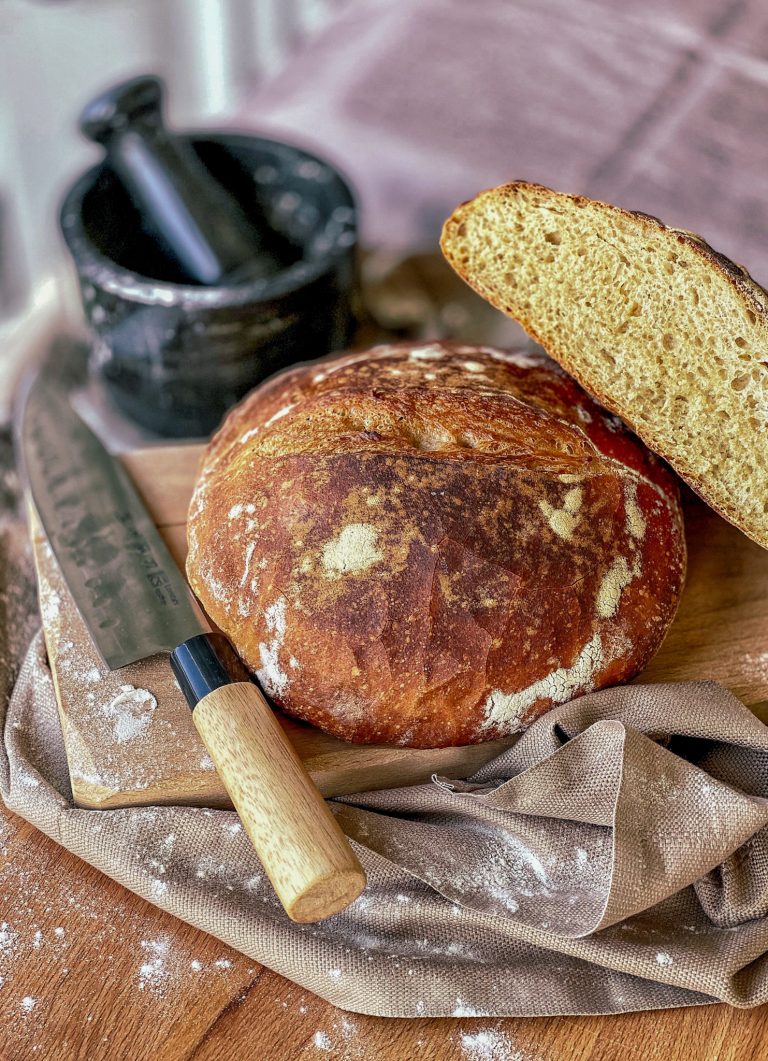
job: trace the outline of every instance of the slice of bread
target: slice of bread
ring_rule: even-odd
[[[441,246],[448,261],[479,294],[517,321],[599,401],[622,418],[712,506],[761,545],[768,547],[768,447],[766,437],[768,402],[768,295],[743,269],[709,247],[698,235],[669,228],[656,218],[522,181],[485,192],[457,209],[445,224]]]

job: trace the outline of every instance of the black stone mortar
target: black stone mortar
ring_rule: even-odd
[[[77,267],[86,317],[94,335],[91,369],[104,383],[115,404],[134,421],[168,437],[201,437],[216,429],[226,412],[262,379],[286,365],[344,348],[352,335],[356,269],[356,213],[353,195],[341,175],[321,159],[288,144],[241,135],[184,136],[215,178],[234,195],[260,232],[264,251],[276,261],[278,271],[264,278],[215,287],[173,282],[176,269],[106,163],[85,172],[67,195],[60,214],[62,232]]]

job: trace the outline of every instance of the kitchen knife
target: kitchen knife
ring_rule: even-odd
[[[34,504],[69,589],[107,666],[113,670],[155,653],[170,652],[170,665],[192,710],[193,721],[288,916],[299,922],[317,921],[343,910],[365,887],[365,874],[336,820],[310,778],[268,704],[224,635],[210,632],[197,611],[185,581],[124,468],[109,453],[71,407],[65,393],[40,374],[30,388],[23,411],[20,434],[23,466]]]

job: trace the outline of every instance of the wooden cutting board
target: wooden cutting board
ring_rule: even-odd
[[[227,807],[231,804],[193,725],[189,709],[170,671],[167,656],[156,656],[113,672],[106,670],[67,589],[57,563],[33,510],[30,519],[44,633],[57,695],[75,803],[82,806],[100,808],[149,804],[181,804]],[[421,782],[438,773],[453,777],[466,777],[511,743],[507,740],[466,747],[428,750],[349,744],[330,737],[314,727],[280,716],[281,721],[317,785],[326,796]],[[182,564],[186,554],[185,519],[202,448],[197,445],[160,445],[121,457],[176,559]]]
[[[106,672],[67,591],[52,552],[33,515],[33,540],[46,642],[57,691],[75,801],[82,806],[105,808],[141,804],[173,803],[227,807],[228,799],[193,727],[189,711],[169,671],[167,657],[154,657],[116,672]],[[679,612],[659,653],[638,680],[651,682],[714,678],[732,690],[765,721],[768,716],[768,553],[713,513],[689,492],[684,496],[689,557],[688,577]],[[435,773],[456,777],[467,776],[512,741],[449,749],[421,750],[345,744],[310,726],[280,718],[322,793],[329,795],[421,782]],[[127,454],[122,458],[177,560],[182,561],[186,552],[185,518],[202,447],[190,445],[164,445]]]

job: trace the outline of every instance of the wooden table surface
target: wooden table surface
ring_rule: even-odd
[[[738,1012],[720,1004],[673,1011],[605,1017],[514,1019],[386,1019],[347,1014],[144,901],[101,875],[0,806],[0,893],[4,910],[13,911],[12,931],[0,929],[0,1058],[4,1061],[240,1061],[383,1059],[390,1061],[644,1061],[748,1061],[766,1056],[768,1008]]]

